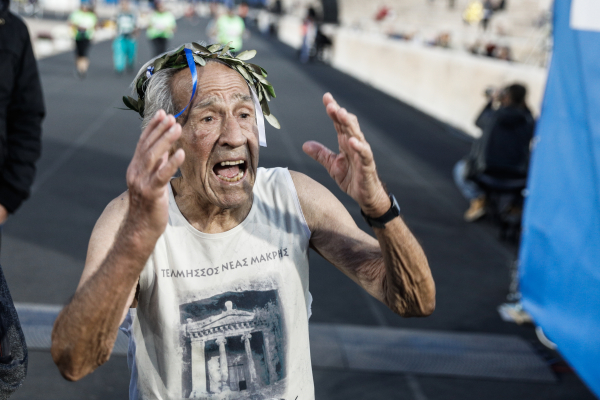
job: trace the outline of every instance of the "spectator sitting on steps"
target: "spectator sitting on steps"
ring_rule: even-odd
[[[454,168],[454,178],[457,185],[463,194],[471,203],[464,216],[467,222],[475,221],[485,215],[485,194],[481,187],[476,183],[476,177],[483,174],[499,179],[521,179],[526,178],[529,163],[530,143],[534,133],[535,121],[526,103],[526,88],[518,84],[512,84],[495,95],[492,90],[485,91],[489,101],[475,122],[482,131],[482,136],[473,143],[470,154],[466,158],[459,161]],[[499,104],[498,109],[493,106]]]

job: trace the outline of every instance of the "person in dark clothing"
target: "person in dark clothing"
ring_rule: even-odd
[[[36,169],[35,164],[41,153],[41,126],[45,113],[41,84],[27,27],[20,18],[9,12],[7,0],[0,0],[1,7],[0,16],[2,22],[0,26],[0,224],[5,222],[9,214],[14,213],[29,195]]]
[[[526,103],[526,89],[523,85],[513,84],[501,91],[498,96],[494,96],[490,93],[490,99],[476,121],[476,125],[482,129],[482,136],[473,143],[471,151],[467,157],[456,164],[454,171],[454,178],[460,190],[471,203],[470,207],[465,214],[465,220],[470,222],[480,218],[485,214],[485,194],[476,182],[479,175],[484,174],[497,179],[523,179],[527,177],[530,151],[530,143],[534,133],[535,121]],[[499,109],[494,108],[494,103],[500,103]]]
[[[491,0],[486,0],[483,5],[483,16],[480,23],[484,31],[487,30],[488,25],[491,18],[494,12],[494,7]]]
[[[41,85],[28,31],[23,21],[9,11],[9,0],[0,0],[0,228],[10,214],[15,212],[21,204],[29,195],[35,172],[35,162],[39,159],[41,148],[41,125],[45,112]],[[28,355],[24,337],[12,299],[0,266],[0,400],[7,399],[22,383],[26,376]]]

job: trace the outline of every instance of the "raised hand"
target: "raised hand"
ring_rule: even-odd
[[[163,233],[168,221],[168,184],[170,179],[184,161],[184,151],[180,149],[170,154],[173,144],[181,135],[181,127],[172,115],[168,115],[161,109],[156,114],[140,136],[135,152],[126,174],[127,183],[129,190],[129,209],[126,222],[132,224],[146,233],[158,237]]]
[[[330,93],[326,93],[323,97],[323,102],[327,113],[332,120],[337,133],[339,148],[339,154],[334,152],[318,142],[312,141],[304,143],[303,148],[304,152],[324,166],[332,178],[336,181],[340,188],[354,199],[360,206],[364,213],[372,217],[378,217],[387,212],[391,205],[390,201],[382,184],[378,177],[372,151],[361,130],[356,116],[347,112],[344,108],[340,107]]]

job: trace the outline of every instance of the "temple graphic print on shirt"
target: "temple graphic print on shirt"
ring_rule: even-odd
[[[216,399],[270,399],[285,393],[285,337],[283,316],[278,295],[276,290],[248,290],[241,292],[226,292],[204,300],[189,302],[180,305],[182,355],[183,359],[182,378],[182,393],[185,398]]]

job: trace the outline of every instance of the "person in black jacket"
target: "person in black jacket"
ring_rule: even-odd
[[[45,113],[41,85],[28,31],[23,21],[9,11],[9,0],[0,0],[0,226],[5,222],[9,214],[14,213],[29,195],[35,172],[35,162],[39,159],[41,148],[41,124]],[[22,383],[26,376],[28,355],[25,340],[7,284],[0,266],[0,400],[7,399]]]
[[[0,229],[10,213],[14,213],[24,200],[28,197],[35,173],[35,163],[40,156],[41,146],[41,124],[45,113],[40,80],[27,28],[22,20],[9,12],[9,0],[0,0]],[[4,275],[0,266],[0,400],[8,399],[12,393],[19,388],[27,375],[28,353],[24,335]]]
[[[27,27],[21,19],[9,11],[8,0],[0,0],[0,224],[4,223],[10,214],[14,213],[29,195],[36,169],[35,164],[41,154],[41,126],[45,113],[41,84]]]
[[[491,95],[487,104],[476,121],[476,125],[482,129],[482,136],[473,143],[470,154],[464,159],[458,162],[454,169],[454,177],[457,185],[463,194],[471,203],[464,216],[466,221],[471,222],[480,218],[485,214],[485,193],[476,183],[476,176],[483,174],[499,179],[523,179],[527,177],[530,151],[530,143],[534,133],[535,121],[526,103],[526,89],[523,85],[513,84],[500,91],[497,97]],[[500,103],[499,109],[494,108],[494,103]]]

